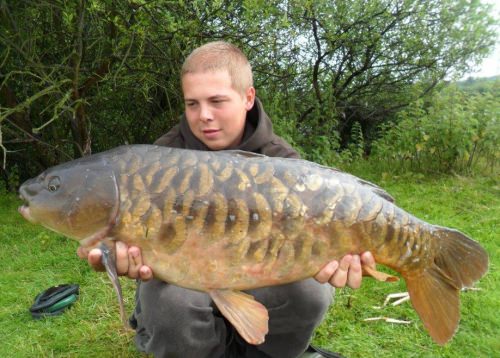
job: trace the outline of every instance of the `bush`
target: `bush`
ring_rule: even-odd
[[[475,170],[487,169],[493,171],[497,168],[500,155],[498,144],[500,129],[500,124],[497,118],[499,110],[498,96],[499,80],[487,92],[483,94],[470,94],[460,90],[455,86],[449,86],[437,93],[426,102],[421,99],[416,101],[397,115],[397,125],[387,125],[382,129],[383,137],[373,143],[373,154],[376,160],[391,170],[409,170],[419,172],[446,172],[469,173]]]

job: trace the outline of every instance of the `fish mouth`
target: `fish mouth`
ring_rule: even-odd
[[[24,204],[18,207],[18,212],[27,220],[31,222],[34,222],[34,218],[31,215],[29,204],[28,200],[21,194],[19,197],[20,197],[20,199],[24,201]]]

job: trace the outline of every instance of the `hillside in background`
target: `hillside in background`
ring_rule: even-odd
[[[471,76],[465,80],[460,81],[456,82],[458,87],[463,90],[475,92],[484,92],[491,88],[494,84],[500,82],[500,75],[495,75],[497,76],[477,78]]]

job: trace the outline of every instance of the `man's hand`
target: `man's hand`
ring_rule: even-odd
[[[125,276],[134,279],[138,278],[144,281],[150,280],[153,276],[151,268],[143,264],[141,252],[139,248],[134,246],[129,247],[124,243],[120,241],[117,241],[115,247],[117,271],[118,275]],[[83,247],[79,247],[77,251],[78,256],[83,259],[86,259],[95,271],[103,271],[105,270],[101,262],[102,253],[100,249],[96,248],[89,251]]]
[[[346,255],[339,261],[332,261],[323,267],[314,278],[321,283],[329,283],[333,286],[339,288],[345,287],[346,285],[354,289],[359,288],[362,280],[362,265],[368,266],[375,269],[375,260],[370,252],[366,252],[361,255]],[[119,275],[126,276],[133,279],[139,278],[144,281],[150,280],[153,276],[151,268],[143,264],[141,252],[139,248],[134,246],[129,247],[119,240],[116,244],[116,257],[117,271]],[[79,247],[77,252],[79,257],[83,259],[87,259],[90,265],[97,271],[104,271],[101,261],[102,252],[97,247],[89,251],[83,247]]]
[[[332,261],[325,265],[314,277],[319,283],[329,283],[333,286],[339,288],[345,287],[346,285],[354,289],[359,288],[362,280],[362,265],[371,267],[371,268],[375,269],[375,261],[372,254],[369,252],[365,252],[361,255],[347,255],[342,258],[339,263],[338,261]]]

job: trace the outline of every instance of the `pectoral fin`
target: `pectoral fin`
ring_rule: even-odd
[[[241,336],[249,343],[255,345],[263,343],[268,332],[268,311],[263,305],[255,300],[252,296],[240,291],[224,290],[210,290],[209,294],[221,312],[236,329]]]
[[[105,268],[108,276],[116,292],[119,304],[121,320],[125,328],[129,328],[128,320],[126,314],[123,301],[123,297],[120,283],[116,269],[116,256],[114,250],[114,245],[102,242],[99,247],[102,252],[102,256],[101,261]]]
[[[362,266],[363,271],[363,275],[367,276],[371,276],[377,280],[379,281],[388,282],[392,282],[397,281],[400,279],[398,277],[382,272],[376,270],[368,266]]]

